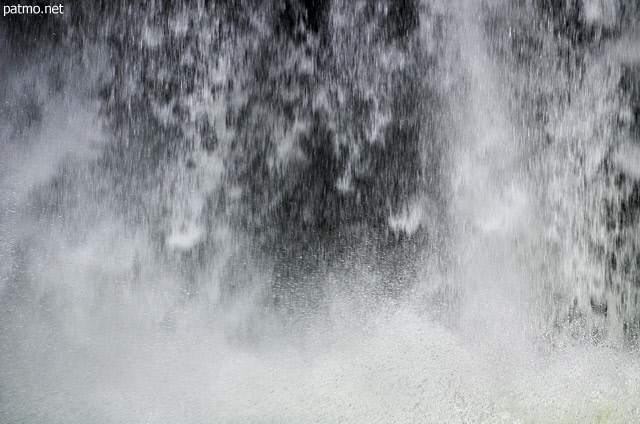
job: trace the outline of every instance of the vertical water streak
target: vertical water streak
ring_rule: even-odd
[[[463,2],[457,7],[459,28],[456,37],[459,44],[465,91],[458,96],[458,104],[454,107],[455,139],[451,141],[453,159],[451,212],[456,230],[453,244],[458,260],[460,284],[465,292],[465,305],[462,309],[461,325],[474,337],[489,337],[484,343],[512,344],[515,340],[524,341],[528,313],[529,287],[527,264],[523,263],[519,246],[527,243],[533,235],[532,225],[535,220],[535,212],[531,206],[523,160],[523,131],[513,121],[513,115],[507,102],[507,88],[502,82],[506,77],[504,69],[500,69],[490,55],[488,41],[484,29],[484,14],[480,2]]]

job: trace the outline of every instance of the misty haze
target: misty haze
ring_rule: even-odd
[[[50,5],[49,13],[19,13],[16,0],[0,19],[0,421],[6,423],[620,423],[640,422],[640,3],[636,0],[128,0],[71,0]]]

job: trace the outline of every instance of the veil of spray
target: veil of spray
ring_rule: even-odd
[[[640,422],[640,4],[633,0],[212,0],[69,0],[56,6],[31,2],[5,6],[0,21],[0,421],[10,423],[175,423],[426,422],[433,423]]]

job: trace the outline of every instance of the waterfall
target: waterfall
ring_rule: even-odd
[[[0,421],[11,422],[631,422],[640,420],[639,300],[640,138],[640,84],[637,5],[621,1],[535,1],[343,0],[86,2],[72,0],[64,5],[65,14],[6,13],[0,23]]]

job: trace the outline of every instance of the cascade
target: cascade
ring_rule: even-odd
[[[552,1],[328,0],[324,1],[67,1],[63,14],[5,14],[0,20],[0,422],[632,422],[640,420],[640,289],[637,276],[640,265],[640,71],[638,6],[630,1]]]

